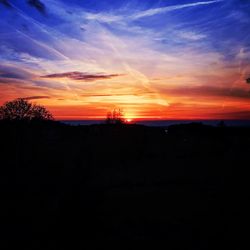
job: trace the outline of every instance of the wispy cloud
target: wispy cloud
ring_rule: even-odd
[[[20,79],[18,80],[30,79],[33,75],[32,73],[24,69],[19,68],[12,65],[0,65],[0,76],[1,78],[12,79]]]
[[[216,3],[223,1],[224,0],[214,0],[212,1],[199,2],[184,4],[176,5],[159,8],[149,9],[135,14],[130,17],[130,18],[135,20],[138,19],[146,17],[149,17],[155,15],[164,13],[169,12],[186,8],[195,7],[204,5],[208,5]]]
[[[182,96],[193,96],[199,97],[197,96],[204,97],[227,97],[243,99],[250,99],[250,91],[247,89],[237,87],[235,88],[230,89],[225,87],[209,86],[190,86],[188,87],[179,87],[170,89],[166,89],[165,92],[166,94]]]
[[[26,100],[30,100],[45,99],[50,99],[50,96],[31,96],[27,97],[22,97],[22,99]]]
[[[16,79],[14,78],[10,78],[0,77],[0,85],[3,84],[10,85],[8,86],[13,85],[19,85],[21,86],[27,83],[25,80]]]
[[[82,94],[79,96],[86,97],[104,97],[121,96],[138,96],[150,94],[155,94],[154,92],[150,91],[136,91],[138,92],[133,91],[135,92],[125,93],[115,93],[105,94],[107,93],[100,94],[88,93]]]
[[[116,23],[121,23],[130,21],[134,21],[138,19],[149,17],[156,15],[163,14],[165,13],[183,9],[188,8],[202,6],[209,5],[217,3],[224,1],[225,0],[214,0],[210,1],[206,1],[200,2],[202,1],[192,3],[182,4],[169,6],[158,8],[154,8],[148,9],[144,11],[135,11],[135,13],[134,14],[120,15],[109,13],[102,13],[104,12],[98,13],[90,13],[86,12],[84,16],[87,20],[96,21],[104,23],[108,23],[110,24],[115,22]]]
[[[247,111],[243,111],[225,112],[222,113],[222,112],[218,114],[214,113],[213,115],[214,117],[219,116],[221,119],[221,117],[225,119],[225,118],[228,119],[230,117],[232,119],[249,120],[250,115],[250,111],[249,110],[245,110]]]
[[[109,23],[118,22],[125,18],[122,16],[109,14],[107,13],[86,13],[85,16],[86,19],[92,21],[92,20],[97,21],[103,22],[105,23]]]
[[[51,74],[43,76],[40,77],[43,78],[67,78],[72,80],[83,81],[93,81],[106,79],[110,79],[116,77],[121,76],[121,74],[91,74],[83,72],[79,72],[75,71],[76,72],[70,72]]]
[[[197,33],[193,31],[182,31],[177,33],[180,38],[186,39],[192,41],[196,41],[206,38],[207,36],[203,34]]]

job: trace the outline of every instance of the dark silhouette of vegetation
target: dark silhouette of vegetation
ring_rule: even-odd
[[[0,120],[6,120],[17,121],[15,120],[23,121],[27,121],[36,120],[40,121],[45,120],[52,120],[53,118],[52,114],[44,107],[42,106],[30,103],[26,100],[21,98],[15,100],[7,102],[2,106],[0,108]]]
[[[3,228],[1,235],[1,249],[16,249],[23,245],[28,249],[71,249],[84,248],[87,242],[91,242],[92,246],[97,242],[139,240],[163,241],[172,249],[212,249],[217,239],[225,243],[249,241],[249,229],[248,225],[249,211],[248,199],[250,190],[249,174],[250,136],[250,128],[219,127],[206,126],[199,123],[181,124],[168,127],[150,127],[138,125],[109,126],[105,124],[85,126],[70,126],[54,122],[33,122],[27,123],[0,121],[0,154],[1,215],[1,224]],[[18,247],[11,247],[12,243],[17,241]]]
[[[222,120],[218,122],[217,126],[220,127],[225,127],[226,125],[224,121],[225,120]]]
[[[124,115],[122,109],[118,108],[119,109],[115,108],[112,112],[108,112],[106,118],[106,124],[124,124],[125,122],[124,117],[123,119]]]

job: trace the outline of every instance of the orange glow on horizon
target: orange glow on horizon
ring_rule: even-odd
[[[194,81],[192,75],[192,71],[185,76],[174,76],[171,78],[164,77],[158,78],[149,78],[136,72],[125,73],[113,79],[92,82],[83,84],[77,81],[61,79],[46,79],[46,83],[53,86],[57,84],[59,88],[48,88],[31,85],[24,87],[21,85],[0,85],[0,105],[7,101],[17,98],[27,98],[30,102],[39,104],[45,106],[53,115],[56,120],[105,120],[107,112],[120,107],[124,112],[125,119],[134,121],[145,120],[195,120],[218,119],[250,119],[249,87],[243,78],[233,70],[226,72],[218,70],[212,86],[205,82],[201,84],[198,80]],[[230,88],[218,87],[220,82],[217,78],[229,83]],[[189,82],[189,86],[184,84]]]

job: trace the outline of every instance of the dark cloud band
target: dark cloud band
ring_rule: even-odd
[[[28,0],[27,3],[31,6],[37,9],[37,10],[43,14],[47,13],[46,12],[46,8],[44,4],[39,0]]]
[[[11,8],[12,7],[8,0],[0,0],[0,4],[2,4],[6,7]]]
[[[67,78],[72,80],[81,81],[93,81],[106,79],[110,79],[116,77],[121,76],[121,74],[93,74],[81,72],[74,71],[76,72],[70,72],[51,74],[43,76],[40,77],[45,78]]]
[[[2,78],[11,79],[15,79],[24,80],[31,79],[33,75],[32,73],[28,72],[28,71],[15,66],[5,65],[0,65],[0,77]]]
[[[21,99],[27,100],[31,100],[44,99],[50,99],[50,96],[32,96],[28,97],[25,97]]]
[[[221,97],[230,97],[237,98],[250,99],[250,91],[246,89],[240,88],[231,88],[231,89],[219,87],[211,86],[202,86],[198,87],[186,87],[180,88],[170,89],[163,91],[167,94],[176,95],[192,96],[196,96]]]
[[[46,7],[44,3],[39,0],[27,0],[26,2],[32,7],[33,7],[41,13],[44,14],[46,13]],[[12,8],[14,9],[12,5],[9,0],[0,0],[0,4],[1,4],[8,8]]]

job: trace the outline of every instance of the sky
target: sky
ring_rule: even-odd
[[[121,108],[126,118],[145,119],[250,119],[250,0],[109,0],[0,0],[0,105],[16,98],[24,98],[31,102],[43,105],[58,119],[103,119],[107,112],[116,108]]]

